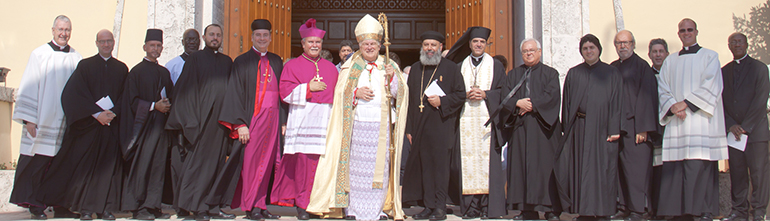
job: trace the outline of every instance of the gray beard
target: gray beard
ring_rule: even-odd
[[[421,49],[420,54],[420,61],[423,65],[434,66],[439,64],[442,58],[440,54],[436,53],[435,52],[433,56],[426,55],[428,54],[425,51]]]

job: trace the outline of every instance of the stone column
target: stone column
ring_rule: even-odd
[[[202,28],[196,25],[196,18],[201,14],[205,14],[198,10],[196,6],[200,0],[148,0],[148,12],[147,27],[160,29],[164,31],[163,43],[164,49],[159,60],[159,64],[163,65],[170,60],[184,52],[181,42],[183,33],[186,29],[195,28],[202,33]]]
[[[579,52],[579,39],[585,34],[589,33],[589,0],[541,0],[542,17],[537,20],[542,20],[542,42],[543,46],[542,55],[542,61],[559,71],[562,83],[568,69],[584,61]]]

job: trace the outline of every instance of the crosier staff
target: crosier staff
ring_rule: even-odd
[[[395,134],[394,129],[395,129],[392,123],[392,111],[389,111],[388,110],[389,146],[390,160],[389,167],[391,172],[396,167],[394,166],[395,160],[395,147],[394,138]],[[379,13],[378,20],[383,27],[384,41],[383,45],[384,45],[386,50],[385,57],[385,64],[388,65],[390,64],[389,53],[389,46],[392,44],[389,42],[388,25],[387,16],[383,13]],[[390,81],[394,76],[390,76],[390,79],[385,79],[386,96],[388,99],[387,105],[389,110],[391,109],[391,100],[392,96],[391,92]],[[395,184],[392,176],[389,180],[390,184],[388,186],[389,192],[393,193],[391,189],[395,188]],[[391,207],[395,210],[395,201],[391,199]],[[392,175],[393,173],[389,173]]]

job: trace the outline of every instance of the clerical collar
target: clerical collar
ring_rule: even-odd
[[[106,61],[110,59],[111,58],[113,57],[111,56],[105,57],[100,54],[99,55],[102,59]]]
[[[52,41],[48,43],[51,48],[55,51],[70,52],[70,48],[71,49],[69,45],[67,45],[63,47],[55,43],[56,42],[52,40]]]
[[[526,68],[530,68],[535,69],[539,67],[539,66],[543,64],[542,63],[540,60],[539,62],[535,64],[532,66],[527,66],[526,64],[522,64],[522,67]]]
[[[592,64],[594,65],[589,64],[586,62],[584,62],[587,66],[589,69],[594,69],[592,68],[598,67],[598,64],[602,63],[600,59],[595,62],[597,63]]]
[[[252,45],[252,49],[256,52],[260,54],[260,56],[266,56],[267,52],[262,52],[257,49],[253,46]]]
[[[186,61],[186,60],[189,56],[190,55],[186,52],[182,52],[184,53],[179,56],[184,60],[182,61]]]
[[[477,57],[478,56],[473,56],[471,53],[470,57],[472,58],[472,63],[474,66],[478,66],[481,62],[484,56],[482,53],[482,55]]]
[[[635,52],[633,53],[632,54],[632,55],[628,57],[628,58],[624,60],[619,58],[620,59],[618,59],[620,63],[624,63],[623,62],[631,60],[631,58],[632,58],[636,56],[637,56]]]
[[[314,58],[310,56],[306,53],[303,52],[303,54],[305,58],[314,62],[320,61],[318,60],[322,57],[318,56],[317,56]]]
[[[748,55],[748,53],[746,54],[742,57],[739,59],[735,59],[734,61],[738,64],[740,64],[742,60],[746,58]]]
[[[212,53],[216,54],[219,53],[218,50],[215,50],[208,47],[205,47],[204,50],[208,50],[213,52]]]
[[[147,61],[152,63],[156,63],[157,64],[158,63],[156,59],[156,61],[153,61],[149,59],[146,57],[142,58]]]
[[[699,43],[696,43],[690,46],[687,46],[683,47],[683,48],[679,53],[680,57],[682,55],[690,54],[694,54],[698,52],[701,47],[697,44]]]
[[[651,66],[651,67],[656,74],[659,74],[660,72],[660,70],[654,66]]]

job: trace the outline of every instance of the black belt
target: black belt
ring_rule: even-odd
[[[578,112],[576,113],[577,117],[581,118],[585,118],[586,116],[586,114],[581,112]]]

